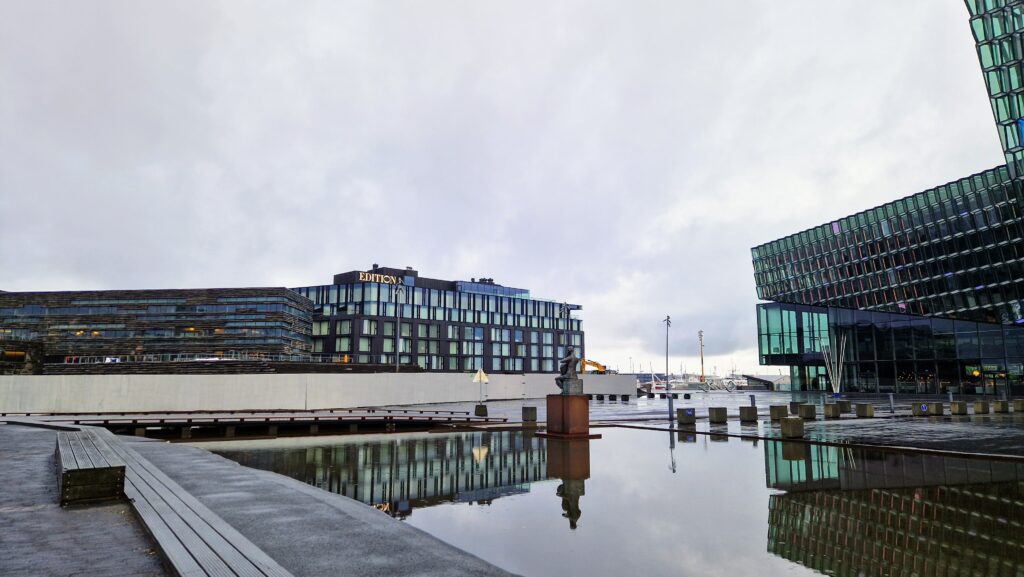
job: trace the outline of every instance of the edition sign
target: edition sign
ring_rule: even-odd
[[[399,278],[397,276],[389,275],[384,275],[375,273],[359,272],[359,281],[372,282],[377,282],[387,284],[400,284]]]

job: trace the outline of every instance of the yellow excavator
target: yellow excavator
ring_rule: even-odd
[[[595,374],[606,374],[607,370],[606,366],[602,364],[592,360],[584,359],[580,359],[581,367],[581,372],[586,374],[588,365],[594,369],[592,372]]]

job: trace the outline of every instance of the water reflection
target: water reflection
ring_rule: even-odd
[[[703,435],[692,429],[669,431],[668,455],[663,432],[608,428],[600,440],[546,440],[524,431],[359,436],[223,444],[218,452],[245,465],[272,470],[368,503],[501,567],[522,575],[757,575],[764,577],[819,574],[846,575],[1024,575],[1024,464],[772,441],[748,442],[727,436],[722,428]],[[469,503],[487,507],[452,506]]]
[[[968,459],[942,456],[871,451],[770,441],[765,447],[767,485],[788,492],[769,497],[768,552],[829,575],[1020,575],[1024,570],[1024,466],[1011,462]]]
[[[451,434],[415,435],[366,435],[334,438],[331,445],[270,448],[265,447],[248,450],[221,449],[216,452],[243,465],[276,472],[371,505],[393,516],[405,519],[414,509],[449,502],[463,502],[487,505],[499,497],[529,492],[531,483],[550,477],[545,440],[527,431],[503,431]]]
[[[559,478],[561,482],[556,489],[556,495],[561,498],[562,516],[569,520],[570,529],[575,530],[582,514],[579,501],[585,493],[585,480],[590,477],[590,439],[575,440],[549,439],[547,448],[548,452],[547,468],[548,478]]]

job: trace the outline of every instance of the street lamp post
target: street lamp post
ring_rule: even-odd
[[[396,359],[395,364],[396,373],[400,372],[401,331],[401,323],[402,303],[405,299],[406,290],[404,285],[395,285],[393,290],[394,294],[394,298],[396,305],[396,314],[397,320],[395,330],[396,343],[395,352]]]
[[[671,325],[671,321],[670,316],[667,315],[663,321],[666,325],[665,356],[665,366],[666,370],[665,374],[666,392],[668,400],[668,405],[669,413],[668,417],[670,422],[672,421],[674,412],[674,406],[672,390],[672,385],[669,373],[669,329]]]

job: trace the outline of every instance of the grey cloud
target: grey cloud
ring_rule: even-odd
[[[0,287],[7,290],[308,284],[328,282],[333,273],[378,263],[418,267],[426,277],[489,276],[541,296],[583,303],[590,355],[623,368],[630,357],[660,358],[664,314],[678,318],[671,365],[692,364],[696,328],[708,332],[708,351],[754,371],[754,290],[748,247],[999,163],[1000,155],[963,5],[956,2],[740,2],[736,3],[458,2],[96,2],[82,3],[8,2],[0,6],[0,188]]]

